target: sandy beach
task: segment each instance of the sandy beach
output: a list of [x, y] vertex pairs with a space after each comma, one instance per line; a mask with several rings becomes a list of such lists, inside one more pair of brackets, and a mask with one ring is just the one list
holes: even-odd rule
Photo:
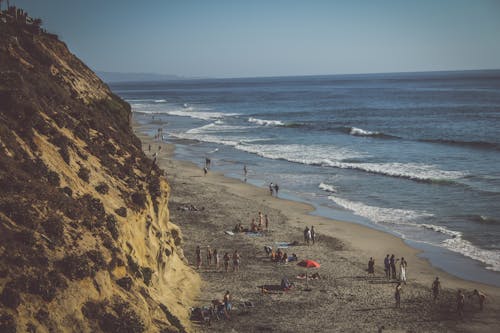
[[[418, 258], [418, 251], [408, 246], [400, 239], [389, 234], [352, 223], [336, 221], [308, 214], [314, 209], [309, 205], [269, 196], [269, 189], [250, 185], [240, 180], [225, 177], [212, 168], [205, 177], [202, 169], [191, 163], [176, 160], [172, 158], [175, 146], [155, 141], [141, 133], [141, 127], [136, 126], [137, 135], [141, 138], [146, 153], [150, 156], [162, 146], [158, 156], [158, 163], [165, 171], [172, 190], [169, 204], [171, 220], [182, 228], [184, 242], [184, 253], [191, 266], [196, 267], [195, 249], [198, 244], [202, 250], [203, 265], [199, 271], [203, 284], [196, 306], [210, 306], [212, 299], [222, 299], [226, 290], [231, 291], [233, 307], [230, 320], [217, 320], [208, 325], [197, 325], [198, 331], [244, 332], [375, 332], [383, 325], [386, 332], [497, 332], [500, 327], [500, 289], [459, 279], [431, 266], [425, 259]], [[317, 271], [322, 279], [309, 281], [309, 292], [304, 280], [296, 278], [307, 270], [293, 262], [282, 264], [272, 262], [263, 250], [266, 245], [276, 248], [278, 242], [298, 242], [298, 246], [291, 246], [283, 250], [289, 255], [295, 253], [299, 259], [311, 259], [321, 263], [321, 268], [308, 270], [309, 275]], [[395, 308], [394, 292], [397, 282], [386, 280], [382, 262], [386, 254], [394, 254], [398, 258], [404, 257], [408, 263], [407, 273], [408, 283], [402, 286], [400, 309]], [[242, 255], [240, 272], [224, 272], [222, 267], [206, 266], [207, 246], [220, 252], [221, 259], [226, 251], [231, 255], [236, 249]], [[240, 233], [229, 235], [224, 231], [232, 230], [237, 223], [249, 228], [252, 218], [258, 219], [258, 211], [269, 216], [269, 231], [257, 236]], [[304, 226], [315, 226], [318, 240], [316, 244], [308, 246], [303, 239]], [[458, 289], [465, 290], [466, 298], [463, 320], [456, 313], [456, 294]], [[442, 289], [439, 299], [434, 304], [430, 287], [436, 275], [440, 277]], [[480, 311], [477, 297], [469, 297], [475, 288], [487, 294], [485, 309]], [[296, 286], [287, 292], [276, 291], [285, 275]], [[367, 276], [367, 262], [370, 257], [375, 258], [375, 277]], [[262, 293], [262, 285], [272, 292]]]

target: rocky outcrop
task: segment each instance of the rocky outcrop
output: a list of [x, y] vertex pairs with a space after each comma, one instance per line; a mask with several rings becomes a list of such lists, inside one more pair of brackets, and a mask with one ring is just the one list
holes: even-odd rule
[[181, 249], [182, 233], [170, 220], [167, 204], [170, 189], [161, 171], [142, 152], [140, 142], [130, 127], [130, 106], [121, 100], [55, 36], [0, 22], [0, 332], [166, 332], [189, 331], [188, 307], [199, 287], [199, 278], [186, 263]]

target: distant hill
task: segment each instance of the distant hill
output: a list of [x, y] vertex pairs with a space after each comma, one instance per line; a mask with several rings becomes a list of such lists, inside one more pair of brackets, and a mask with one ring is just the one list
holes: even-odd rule
[[163, 74], [143, 73], [130, 73], [114, 72], [96, 71], [97, 75], [104, 81], [108, 83], [117, 82], [147, 81], [159, 81], [178, 80], [182, 80], [187, 78], [174, 75]]

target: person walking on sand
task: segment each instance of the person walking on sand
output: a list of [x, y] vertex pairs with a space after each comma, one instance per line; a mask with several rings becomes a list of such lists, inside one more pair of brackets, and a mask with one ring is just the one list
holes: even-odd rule
[[311, 236], [311, 239], [314, 246], [315, 243], [316, 236], [314, 226], [311, 226], [310, 232]]
[[279, 186], [280, 185], [276, 184], [274, 185], [275, 195], [277, 198], [278, 196]]
[[199, 245], [196, 248], [196, 254], [197, 264], [197, 268], [200, 269], [202, 264], [201, 249]]
[[212, 258], [212, 252], [209, 246], [207, 246], [207, 266], [209, 267], [211, 266]]
[[457, 293], [457, 299], [456, 297], [457, 307], [457, 313], [461, 320], [462, 318], [463, 320], [463, 313], [465, 302], [465, 296], [460, 288]]
[[246, 183], [247, 179], [247, 174], [248, 172], [246, 164], [245, 164], [243, 168], [244, 176], [244, 180]]
[[208, 172], [207, 166], [206, 168], [205, 166], [203, 170], [204, 172], [204, 176], [206, 176]]
[[214, 262], [216, 269], [217, 271], [219, 268], [219, 260], [220, 260], [217, 248], [214, 248], [213, 252]]
[[270, 195], [273, 196], [274, 188], [274, 184], [271, 182], [269, 185], [269, 187]]
[[481, 312], [483, 309], [483, 305], [486, 299], [486, 294], [485, 294], [482, 292], [480, 292], [476, 289], [474, 289], [472, 296], [476, 296], [478, 297], [479, 305]]
[[224, 262], [225, 272], [228, 272], [229, 263], [230, 259], [229, 253], [227, 252], [226, 252], [223, 257]]
[[400, 261], [400, 281], [406, 284], [407, 279], [406, 277], [406, 273], [407, 263], [403, 256]]
[[439, 295], [441, 289], [441, 285], [439, 280], [439, 276], [438, 278], [437, 276], [432, 284], [431, 290], [432, 288], [433, 298], [433, 299], [435, 303]]
[[389, 279], [390, 279], [390, 261], [389, 254], [387, 254], [384, 260], [384, 269], [386, 274], [386, 278]]
[[402, 287], [400, 282], [398, 282], [396, 287], [395, 290], [395, 306], [396, 308], [400, 308], [401, 298], [401, 291]]
[[268, 230], [269, 226], [269, 220], [267, 214], [264, 216], [265, 226], [265, 230], [268, 231], [269, 229]]
[[263, 222], [263, 215], [261, 211], [259, 211], [258, 216], [259, 220], [258, 225], [258, 229], [261, 230], [262, 230]]
[[237, 250], [235, 250], [235, 252], [233, 254], [233, 272], [239, 271], [240, 260], [240, 256]]

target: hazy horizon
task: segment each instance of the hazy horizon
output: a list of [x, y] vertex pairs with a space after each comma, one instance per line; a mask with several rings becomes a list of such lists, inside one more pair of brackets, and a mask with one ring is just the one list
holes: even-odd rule
[[11, 0], [11, 4], [24, 8], [34, 17], [41, 17], [47, 30], [60, 35], [74, 53], [96, 71], [127, 73], [147, 73], [185, 77], [228, 78], [393, 73], [500, 69], [500, 2], [492, 0], [473, 1], [459, 0], [422, 1], [416, 2], [388, 0], [378, 2], [350, 1], [317, 1], [305, 3], [300, 1], [167, 1], [151, 0], [140, 3], [127, 0], [102, 2], [95, 0], [79, 1], [49, 0], [45, 1]]

